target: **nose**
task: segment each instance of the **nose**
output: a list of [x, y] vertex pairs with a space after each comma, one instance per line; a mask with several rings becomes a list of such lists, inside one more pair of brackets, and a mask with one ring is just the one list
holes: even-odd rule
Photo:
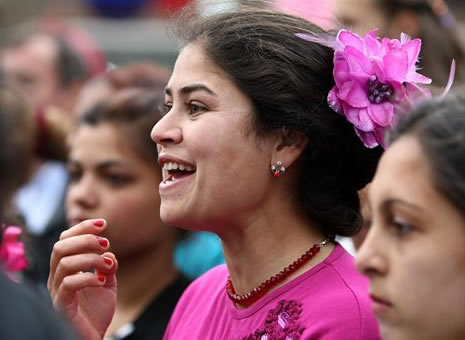
[[151, 136], [152, 140], [160, 146], [164, 146], [171, 143], [177, 144], [181, 142], [183, 138], [183, 131], [181, 127], [180, 120], [173, 111], [174, 107], [167, 114], [156, 123], [151, 132]]
[[73, 206], [77, 206], [82, 209], [92, 210], [98, 206], [99, 199], [98, 194], [98, 190], [94, 182], [89, 176], [82, 176], [78, 181], [72, 182], [69, 186], [66, 199], [67, 205], [68, 210]]
[[377, 276], [386, 274], [388, 270], [387, 248], [388, 244], [387, 240], [383, 241], [382, 233], [378, 231], [376, 225], [372, 224], [361, 246], [358, 250], [356, 257], [356, 266], [361, 273], [370, 278]]

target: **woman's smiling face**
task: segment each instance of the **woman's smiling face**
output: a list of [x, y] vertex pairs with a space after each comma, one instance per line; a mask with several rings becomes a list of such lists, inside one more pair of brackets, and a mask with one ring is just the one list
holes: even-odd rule
[[376, 175], [369, 189], [369, 208], [372, 221], [368, 234], [358, 253], [357, 264], [360, 270], [371, 279], [370, 293], [373, 300], [373, 307], [379, 321], [383, 338], [387, 340], [416, 339], [465, 339], [465, 220], [462, 213], [443, 195], [435, 187], [431, 167], [417, 139], [411, 136], [404, 136], [398, 140], [385, 152], [379, 164]]
[[178, 58], [172, 75], [166, 89], [165, 104], [167, 113], [155, 126], [152, 132], [152, 138], [159, 146], [159, 163], [164, 169], [163, 181], [160, 185], [161, 207], [161, 217], [167, 223], [194, 229], [198, 228], [216, 231], [226, 221], [231, 222], [233, 218], [248, 218], [248, 214], [266, 200], [272, 180], [269, 170], [273, 146], [273, 138], [258, 138], [252, 126], [253, 107], [249, 99], [234, 83], [229, 76], [208, 58], [200, 44], [191, 43], [184, 48]]

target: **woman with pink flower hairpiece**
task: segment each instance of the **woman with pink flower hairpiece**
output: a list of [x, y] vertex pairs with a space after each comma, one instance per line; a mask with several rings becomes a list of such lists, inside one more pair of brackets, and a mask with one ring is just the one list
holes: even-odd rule
[[[163, 168], [163, 180], [159, 186], [161, 219], [168, 224], [192, 230], [207, 230], [216, 233], [222, 240], [226, 263], [211, 270], [192, 283], [181, 298], [171, 318], [164, 339], [326, 339], [379, 339], [378, 326], [371, 309], [366, 280], [356, 270], [353, 259], [334, 239], [335, 235], [350, 236], [357, 232], [361, 223], [358, 191], [371, 181], [382, 150], [381, 128], [389, 127], [396, 113], [387, 107], [409, 99], [417, 89], [415, 82], [427, 80], [411, 73], [416, 64], [414, 43], [402, 48], [404, 42], [388, 41], [369, 40], [370, 48], [378, 48], [386, 62], [391, 58], [403, 60], [397, 50], [408, 54], [404, 74], [386, 70], [383, 60], [376, 62], [356, 51], [356, 47], [363, 49], [364, 39], [343, 32], [337, 37], [351, 54], [335, 50], [321, 42], [338, 39], [304, 19], [270, 10], [241, 6], [227, 12], [191, 17], [189, 10], [179, 18], [176, 32], [183, 45], [165, 91], [165, 114], [152, 130], [151, 137], [158, 145], [158, 161]], [[86, 245], [74, 242], [76, 235], [85, 235], [94, 244], [102, 227], [91, 221], [84, 221], [74, 229], [75, 233], [62, 236], [68, 240], [52, 254], [53, 298], [56, 304], [68, 313], [87, 339], [101, 339], [112, 317], [114, 301], [107, 295], [83, 300], [80, 291], [115, 290], [115, 274], [107, 275], [102, 282], [94, 275], [75, 273], [67, 276], [60, 272], [61, 253], [86, 251]], [[382, 102], [372, 96], [379, 87], [383, 94]], [[332, 75], [335, 63], [340, 73], [336, 83]], [[379, 112], [375, 105], [387, 106]], [[86, 263], [90, 267], [99, 267], [96, 263]], [[364, 114], [375, 117], [368, 121]]]

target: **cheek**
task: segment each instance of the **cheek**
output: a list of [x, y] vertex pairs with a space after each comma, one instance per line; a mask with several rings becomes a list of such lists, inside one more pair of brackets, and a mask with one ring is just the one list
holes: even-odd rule
[[423, 332], [444, 329], [444, 325], [451, 321], [451, 315], [464, 315], [465, 309], [465, 267], [460, 267], [459, 263], [450, 260], [450, 253], [446, 247], [438, 252], [437, 246], [429, 251], [425, 248], [412, 250], [416, 255], [410, 256], [398, 257], [397, 269], [393, 268], [396, 277], [390, 284], [391, 293], [395, 294], [399, 320], [402, 327], [413, 332]]

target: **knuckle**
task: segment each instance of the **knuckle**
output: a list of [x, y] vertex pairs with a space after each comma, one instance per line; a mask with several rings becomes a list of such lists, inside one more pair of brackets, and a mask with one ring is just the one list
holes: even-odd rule
[[68, 276], [64, 277], [61, 283], [61, 287], [66, 291], [71, 289], [70, 288], [72, 287], [72, 278]]
[[60, 257], [61, 254], [62, 256], [63, 250], [63, 246], [61, 242], [59, 241], [55, 243], [53, 247], [52, 253], [57, 256]]
[[62, 232], [61, 231], [59, 238], [59, 240], [62, 240], [67, 238], [68, 231], [66, 230]]

